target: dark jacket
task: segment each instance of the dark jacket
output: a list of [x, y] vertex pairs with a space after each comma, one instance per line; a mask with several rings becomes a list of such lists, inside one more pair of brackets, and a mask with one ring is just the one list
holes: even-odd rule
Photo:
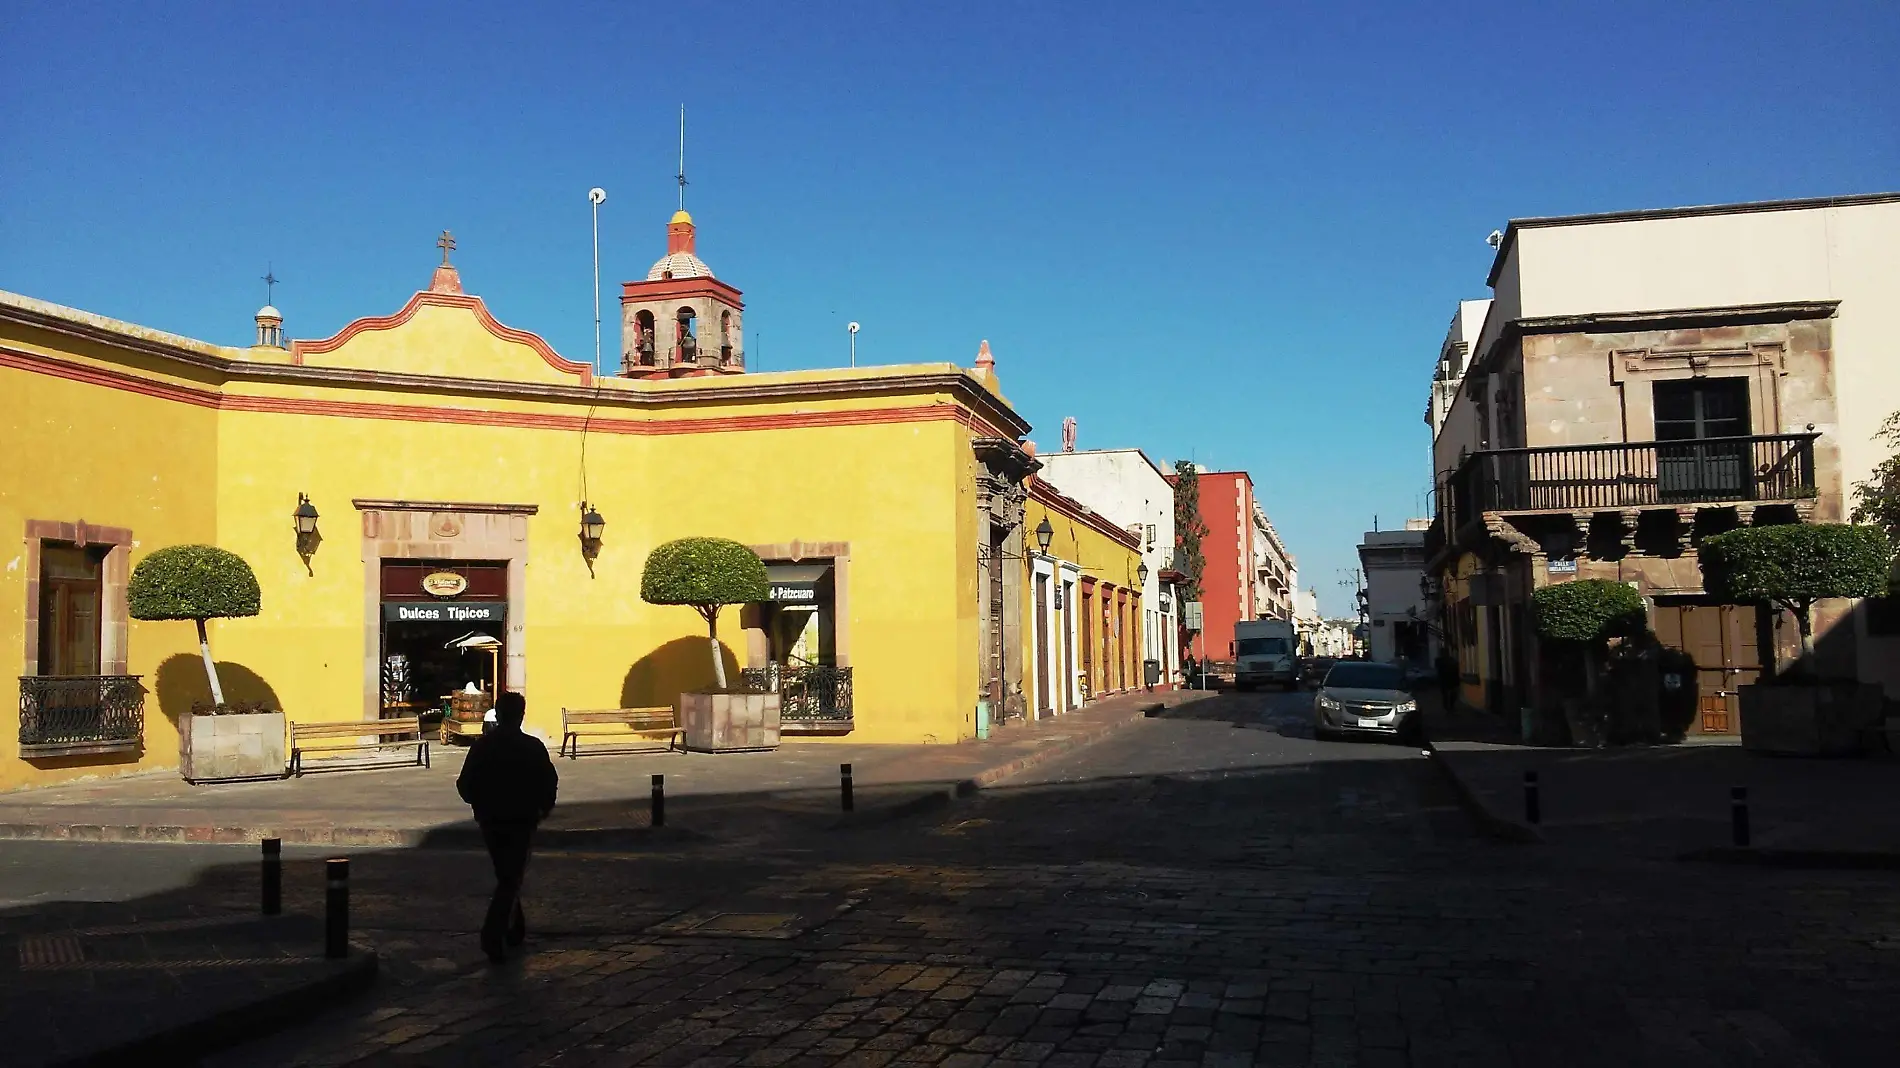
[[496, 725], [474, 742], [456, 783], [460, 797], [473, 808], [474, 817], [479, 823], [535, 822], [546, 816], [556, 803], [558, 775], [542, 741], [518, 729]]

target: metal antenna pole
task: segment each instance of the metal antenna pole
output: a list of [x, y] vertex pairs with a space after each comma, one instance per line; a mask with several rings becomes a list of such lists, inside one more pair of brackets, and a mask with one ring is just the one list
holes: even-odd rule
[[599, 268], [598, 212], [599, 203], [590, 198], [592, 213], [593, 263], [594, 352], [594, 374], [602, 374], [600, 293]]

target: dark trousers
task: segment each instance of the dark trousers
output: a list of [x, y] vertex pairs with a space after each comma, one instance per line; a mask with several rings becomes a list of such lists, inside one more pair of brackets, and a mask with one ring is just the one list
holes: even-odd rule
[[482, 945], [492, 952], [507, 944], [520, 942], [525, 935], [525, 919], [520, 902], [520, 890], [531, 850], [532, 835], [535, 827], [534, 822], [491, 822], [481, 824], [482, 835], [495, 872], [496, 886], [485, 917], [481, 933]]

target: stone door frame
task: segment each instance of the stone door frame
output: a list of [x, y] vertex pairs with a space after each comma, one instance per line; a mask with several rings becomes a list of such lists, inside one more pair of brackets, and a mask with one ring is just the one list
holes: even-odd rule
[[507, 608], [504, 689], [525, 694], [525, 621], [528, 518], [538, 513], [538, 504], [521, 504], [353, 499], [362, 517], [361, 553], [364, 566], [364, 632], [363, 719], [378, 720], [381, 710], [381, 565], [384, 559], [426, 559], [504, 561], [507, 565]]

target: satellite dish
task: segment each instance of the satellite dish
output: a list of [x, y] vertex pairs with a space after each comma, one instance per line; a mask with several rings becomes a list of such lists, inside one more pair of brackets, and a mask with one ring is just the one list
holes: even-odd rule
[[1494, 229], [1486, 238], [1486, 244], [1495, 249], [1500, 248], [1503, 241], [1504, 235], [1502, 231]]
[[848, 324], [847, 329], [852, 335], [860, 331], [860, 323], [853, 321]]
[[591, 203], [597, 206], [603, 203], [607, 198], [607, 193], [602, 187], [592, 187], [588, 193], [588, 198]]

